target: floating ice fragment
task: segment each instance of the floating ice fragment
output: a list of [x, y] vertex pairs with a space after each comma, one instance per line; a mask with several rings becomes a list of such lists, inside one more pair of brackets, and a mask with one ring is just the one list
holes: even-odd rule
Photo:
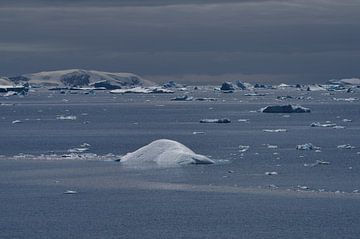
[[223, 118], [221, 119], [204, 119], [200, 120], [200, 123], [231, 123], [231, 120], [227, 118]]
[[278, 175], [278, 173], [274, 171], [270, 172], [265, 172], [265, 175], [271, 176]]
[[253, 92], [255, 93], [247, 93], [243, 95], [245, 96], [266, 96], [266, 94], [264, 94]]
[[316, 160], [316, 162], [314, 163], [309, 163], [311, 164], [305, 163], [304, 166], [307, 167], [314, 167], [320, 165], [330, 165], [330, 162], [325, 161], [321, 160]]
[[146, 145], [135, 151], [127, 154], [121, 158], [120, 163], [131, 166], [137, 167], [154, 165], [162, 167], [171, 167], [184, 164], [213, 164], [214, 161], [203, 155], [197, 154], [182, 144], [178, 142], [171, 140], [165, 139], [161, 139], [151, 142], [150, 144]]
[[195, 131], [191, 133], [194, 135], [203, 134], [205, 134], [205, 132], [201, 131]]
[[297, 187], [302, 190], [308, 190], [311, 189], [307, 186], [302, 185], [298, 185]]
[[11, 122], [13, 123], [11, 124], [15, 124], [22, 123], [22, 121], [20, 120], [15, 120]]
[[355, 101], [360, 100], [357, 98], [352, 98], [354, 97], [346, 98], [335, 98], [334, 96], [333, 100], [338, 101], [352, 102]]
[[285, 105], [276, 105], [272, 106], [267, 106], [259, 110], [262, 112], [265, 113], [310, 113], [310, 109], [301, 106]]
[[356, 147], [349, 144], [345, 144], [343, 145], [338, 145], [337, 148], [340, 149], [355, 149]]
[[80, 153], [85, 152], [89, 150], [89, 148], [71, 148], [73, 149], [69, 149], [68, 152], [73, 153]]
[[71, 190], [67, 190], [63, 193], [66, 194], [77, 194], [77, 191]]
[[269, 149], [278, 149], [278, 146], [276, 145], [272, 145], [268, 144], [267, 147]]
[[352, 122], [352, 120], [350, 119], [346, 119], [346, 118], [341, 121], [346, 122]]
[[314, 127], [333, 127], [337, 125], [334, 123], [327, 122], [322, 124], [319, 122], [314, 122], [309, 126]]
[[264, 129], [263, 132], [277, 133], [278, 132], [287, 132], [287, 129]]
[[61, 115], [60, 115], [55, 118], [58, 120], [75, 120], [78, 118], [76, 116], [72, 115], [67, 116]]
[[239, 152], [245, 152], [249, 150], [250, 146], [246, 145], [239, 145]]
[[238, 119], [238, 122], [248, 122], [250, 120], [248, 119]]
[[306, 143], [302, 145], [297, 145], [296, 148], [298, 150], [317, 150], [321, 148], [316, 146], [315, 146], [311, 143]]
[[218, 99], [214, 98], [209, 98], [203, 97], [205, 98], [197, 98], [194, 100], [199, 101], [215, 101]]
[[192, 101], [193, 99], [193, 97], [189, 97], [188, 95], [183, 95], [185, 96], [179, 96], [171, 99], [171, 101]]

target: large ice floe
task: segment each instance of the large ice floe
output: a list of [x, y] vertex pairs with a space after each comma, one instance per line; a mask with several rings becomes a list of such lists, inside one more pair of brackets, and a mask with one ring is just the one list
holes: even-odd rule
[[262, 112], [265, 113], [310, 113], [310, 110], [311, 109], [300, 106], [296, 105], [297, 106], [289, 105], [276, 105], [272, 106], [267, 106], [259, 110]]
[[144, 146], [133, 152], [127, 154], [121, 158], [120, 162], [125, 165], [129, 166], [138, 167], [149, 167], [153, 166], [164, 167], [173, 167], [181, 165], [192, 164], [213, 164], [214, 161], [203, 155], [197, 154], [182, 144], [176, 141], [165, 139], [161, 139], [152, 142], [148, 145]]

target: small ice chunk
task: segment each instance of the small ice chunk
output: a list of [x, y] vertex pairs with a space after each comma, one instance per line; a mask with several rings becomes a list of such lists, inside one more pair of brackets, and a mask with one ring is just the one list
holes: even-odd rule
[[195, 131], [191, 133], [194, 135], [203, 134], [205, 134], [205, 132], [201, 131]]
[[334, 123], [332, 123], [328, 121], [325, 123], [323, 123], [323, 124], [319, 122], [315, 122], [311, 123], [311, 125], [309, 126], [314, 127], [334, 127], [338, 126]]
[[260, 111], [264, 113], [310, 113], [310, 109], [301, 106], [295, 105], [297, 106], [289, 105], [275, 105], [273, 106], [267, 106], [261, 109]]
[[264, 129], [263, 132], [277, 133], [280, 132], [287, 132], [287, 129]]
[[250, 120], [248, 119], [238, 119], [238, 122], [248, 122]]
[[77, 194], [78, 192], [74, 190], [67, 190], [63, 193], [66, 194]]
[[348, 98], [335, 98], [334, 96], [333, 100], [338, 101], [339, 101], [351, 102], [356, 101], [360, 99], [352, 97]]
[[315, 146], [311, 143], [304, 143], [306, 144], [298, 145], [297, 144], [296, 149], [299, 150], [318, 150], [321, 148], [316, 146]]
[[314, 167], [320, 165], [330, 165], [330, 162], [321, 160], [316, 160], [316, 162], [314, 163], [305, 163], [304, 166], [307, 167]]
[[239, 152], [245, 152], [249, 150], [250, 148], [250, 146], [246, 145], [239, 145]]
[[84, 143], [79, 146], [81, 147], [88, 147], [92, 146], [88, 143]]
[[302, 190], [309, 190], [310, 188], [308, 186], [302, 185], [298, 185], [297, 187]]
[[214, 98], [210, 98], [205, 97], [201, 98], [197, 98], [194, 100], [199, 101], [215, 101], [218, 99]]
[[278, 175], [278, 173], [274, 171], [270, 172], [265, 172], [265, 175], [271, 176]]
[[73, 149], [69, 149], [68, 152], [73, 153], [81, 153], [85, 152], [89, 150], [89, 148], [71, 148]]
[[55, 118], [58, 120], [75, 120], [78, 118], [76, 116], [72, 115], [67, 116], [61, 115], [60, 115]]
[[171, 101], [192, 101], [193, 99], [193, 97], [189, 97], [188, 95], [183, 95], [185, 96], [179, 96], [171, 99]]
[[278, 146], [276, 145], [272, 145], [268, 144], [267, 147], [269, 149], [278, 149]]
[[350, 119], [346, 119], [346, 118], [341, 121], [346, 122], [352, 122], [352, 120]]
[[223, 118], [221, 119], [204, 119], [200, 120], [200, 123], [231, 123], [231, 120], [227, 118]]
[[15, 120], [11, 122], [13, 123], [11, 124], [15, 124], [22, 123], [22, 121], [20, 120]]
[[356, 147], [349, 144], [344, 144], [342, 145], [338, 145], [337, 148], [340, 149], [355, 149]]

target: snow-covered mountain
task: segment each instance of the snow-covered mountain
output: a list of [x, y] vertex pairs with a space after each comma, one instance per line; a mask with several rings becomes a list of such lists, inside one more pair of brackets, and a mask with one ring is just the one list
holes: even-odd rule
[[116, 73], [97, 71], [92, 70], [74, 69], [68, 69], [70, 70], [49, 71], [29, 74], [25, 74], [17, 77], [11, 77], [10, 79], [16, 82], [16, 81], [27, 82], [31, 85], [47, 86], [54, 87], [62, 87], [66, 86], [71, 87], [80, 87], [95, 86], [100, 87], [107, 86], [112, 89], [117, 88], [127, 87], [142, 86], [152, 86], [157, 85], [150, 81], [144, 79], [137, 75], [130, 73]]

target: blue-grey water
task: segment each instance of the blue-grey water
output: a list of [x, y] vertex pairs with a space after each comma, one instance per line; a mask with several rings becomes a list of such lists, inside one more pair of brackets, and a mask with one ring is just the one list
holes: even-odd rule
[[[310, 92], [291, 90], [264, 90], [265, 96], [245, 96], [243, 92], [228, 94], [210, 90], [189, 91], [189, 95], [196, 97], [214, 97], [216, 101], [174, 102], [169, 99], [185, 93], [149, 95], [114, 95], [104, 92], [93, 94], [61, 94], [57, 92], [31, 92], [28, 96], [0, 98], [0, 214], [0, 238], [359, 238], [360, 186], [360, 100], [360, 93], [330, 92]], [[192, 165], [173, 168], [129, 169], [111, 160], [160, 138], [177, 140], [196, 152], [213, 158], [217, 163], [213, 165]], [[256, 111], [267, 105], [288, 103], [298, 104], [311, 109], [312, 113], [296, 114], [267, 114]], [[67, 158], [68, 150], [79, 147], [83, 143], [89, 144], [89, 151], [77, 158]], [[200, 120], [205, 118], [229, 118], [232, 122], [228, 124], [200, 124]], [[296, 145], [310, 143], [321, 148], [319, 152], [296, 150]], [[329, 127], [310, 127], [311, 122], [324, 122], [329, 121], [345, 128], [337, 129]], [[292, 95], [294, 99], [278, 101], [277, 96]], [[263, 129], [286, 129], [288, 132], [264, 132]], [[247, 152], [239, 152], [239, 145], [251, 146]], [[60, 116], [77, 116], [72, 120], [60, 120]], [[353, 149], [341, 149], [336, 146], [350, 144]], [[358, 98], [351, 102], [333, 99]], [[67, 190], [75, 190], [77, 194], [62, 194]], [[266, 176], [264, 172], [277, 172], [277, 175]], [[268, 148], [268, 144], [278, 146], [274, 149]], [[327, 163], [315, 165], [317, 160]]]

